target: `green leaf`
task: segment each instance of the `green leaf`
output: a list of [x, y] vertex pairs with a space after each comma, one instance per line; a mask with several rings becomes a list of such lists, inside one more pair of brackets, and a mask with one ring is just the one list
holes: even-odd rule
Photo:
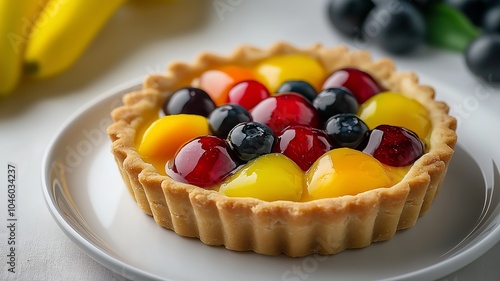
[[427, 35], [427, 42], [432, 45], [457, 51], [464, 51], [471, 41], [480, 35], [480, 31], [475, 27], [465, 15], [453, 7], [443, 3], [439, 3], [432, 6], [426, 11]]

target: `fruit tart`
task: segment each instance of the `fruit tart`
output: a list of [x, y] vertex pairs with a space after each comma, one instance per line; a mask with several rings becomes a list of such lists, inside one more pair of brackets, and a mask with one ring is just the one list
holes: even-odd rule
[[277, 43], [266, 49], [243, 45], [227, 56], [203, 53], [191, 64], [179, 62], [172, 63], [166, 73], [151, 75], [145, 79], [142, 89], [125, 95], [123, 105], [112, 112], [113, 122], [107, 129], [113, 145], [111, 149], [128, 190], [140, 208], [161, 226], [172, 230], [182, 236], [199, 238], [203, 243], [238, 251], [251, 251], [267, 255], [283, 254], [296, 257], [312, 254], [334, 254], [350, 248], [363, 248], [374, 242], [388, 240], [399, 230], [411, 227], [430, 207], [446, 174], [456, 140], [456, 120], [448, 114], [448, 105], [435, 100], [432, 87], [420, 85], [416, 74], [396, 72], [394, 64], [389, 58], [373, 61], [367, 51], [350, 51], [344, 46], [329, 48], [319, 45], [301, 49], [286, 43]]

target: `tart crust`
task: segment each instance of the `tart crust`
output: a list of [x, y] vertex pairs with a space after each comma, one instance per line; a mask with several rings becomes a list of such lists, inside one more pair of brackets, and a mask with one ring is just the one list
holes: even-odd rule
[[[334, 254], [349, 248], [363, 248], [374, 242], [387, 240], [394, 236], [397, 230], [409, 228], [428, 210], [438, 192], [448, 167], [456, 140], [456, 119], [448, 115], [449, 108], [445, 103], [434, 100], [434, 91], [431, 87], [420, 85], [417, 76], [410, 72], [396, 72], [394, 64], [389, 58], [373, 61], [367, 51], [350, 51], [344, 46], [329, 48], [317, 45], [302, 49], [280, 41], [266, 50], [246, 45], [238, 48], [229, 56], [222, 56], [210, 53], [203, 53], [191, 64], [176, 62], [171, 64], [166, 73], [147, 77], [141, 90], [127, 94], [123, 99], [124, 105], [112, 111], [113, 124], [109, 126], [108, 133], [112, 141], [112, 151], [124, 181], [131, 195], [146, 214], [152, 215], [156, 223], [183, 236], [197, 237], [205, 244], [218, 246], [223, 245], [230, 250], [254, 252], [267, 255], [285, 254], [294, 257], [312, 254]], [[417, 100], [427, 108], [433, 128], [427, 143], [428, 152], [415, 162], [402, 181], [391, 187], [371, 190], [356, 195], [302, 202], [279, 201], [267, 202], [252, 198], [230, 198], [212, 190], [207, 190], [191, 185], [177, 182], [159, 173], [152, 165], [142, 160], [135, 147], [135, 140], [140, 131], [158, 111], [165, 98], [179, 87], [196, 84], [196, 77], [206, 70], [229, 64], [251, 66], [268, 57], [293, 53], [306, 54], [317, 59], [329, 73], [344, 67], [356, 67], [369, 73], [386, 88]]]

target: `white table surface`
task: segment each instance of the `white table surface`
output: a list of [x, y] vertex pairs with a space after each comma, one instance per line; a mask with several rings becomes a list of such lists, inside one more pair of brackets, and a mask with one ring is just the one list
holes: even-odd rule
[[[0, 168], [0, 209], [6, 223], [7, 219], [7, 163], [14, 163], [17, 167], [17, 186], [16, 273], [8, 273], [6, 264], [8, 251], [6, 226], [0, 227], [0, 280], [125, 280], [124, 278], [97, 263], [71, 242], [58, 227], [48, 211], [43, 197], [40, 178], [42, 157], [49, 142], [65, 121], [84, 104], [108, 90], [138, 77], [161, 71], [173, 60], [192, 61], [200, 51], [211, 51], [224, 54], [244, 43], [265, 47], [278, 40], [285, 40], [304, 47], [319, 43], [329, 46], [345, 44], [354, 49], [361, 47], [371, 50], [375, 58], [389, 55], [368, 43], [362, 46], [339, 36], [329, 26], [325, 12], [326, 1], [256, 0], [218, 1], [234, 5], [232, 9], [219, 14], [213, 3], [217, 1], [189, 0], [180, 0], [173, 4], [163, 5], [127, 4], [118, 11], [74, 66], [57, 77], [39, 81], [25, 80], [11, 97], [0, 101]], [[410, 57], [393, 57], [399, 70], [410, 70], [422, 75], [423, 83], [429, 78], [458, 89], [451, 108], [464, 104], [476, 93], [487, 88], [468, 73], [462, 55], [425, 47]], [[463, 268], [440, 279], [449, 281], [476, 280], [497, 281], [500, 276], [500, 243], [482, 256]], [[487, 130], [499, 121], [497, 110], [500, 104], [500, 93], [494, 93], [464, 114], [461, 126], [469, 126], [477, 129], [478, 137], [489, 137]], [[490, 122], [479, 126], [470, 122], [475, 119], [467, 117], [489, 113]]]

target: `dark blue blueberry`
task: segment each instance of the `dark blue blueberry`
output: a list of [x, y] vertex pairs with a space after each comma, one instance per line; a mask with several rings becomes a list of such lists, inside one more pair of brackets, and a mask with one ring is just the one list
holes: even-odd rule
[[412, 4], [422, 12], [424, 12], [424, 13], [433, 5], [437, 3], [442, 0], [403, 0]]
[[173, 93], [169, 99], [164, 103], [163, 107], [163, 111], [166, 115], [183, 114], [189, 114], [200, 115], [206, 117], [216, 108], [215, 104], [208, 94], [204, 90], [197, 88], [189, 87], [185, 87], [180, 89]]
[[462, 12], [466, 16], [467, 16], [472, 23], [480, 27], [482, 22], [484, 14], [487, 10], [488, 6], [488, 2], [492, 2], [494, 1], [482, 0], [446, 0], [443, 2], [457, 9]]
[[498, 86], [500, 85], [500, 67], [499, 69], [500, 61], [500, 34], [486, 34], [477, 38], [470, 43], [465, 52], [466, 63], [470, 71], [484, 81], [493, 85]]
[[485, 14], [482, 23], [483, 30], [489, 33], [500, 33], [500, 2], [495, 6], [494, 6], [488, 10]]
[[256, 122], [250, 122], [246, 123], [242, 123], [234, 127], [228, 135], [227, 140], [231, 148], [242, 161], [249, 161], [265, 154], [271, 153], [275, 139], [275, 137], [271, 129], [266, 125]]
[[328, 16], [330, 21], [334, 28], [338, 30], [342, 34], [349, 37], [361, 37], [361, 32], [363, 23], [369, 13], [375, 6], [374, 2], [371, 0], [331, 0], [328, 5]]
[[427, 28], [424, 16], [420, 10], [412, 4], [406, 1], [388, 0], [378, 5], [370, 12], [363, 25], [363, 36], [366, 40], [377, 44], [388, 52], [399, 55], [411, 53], [424, 43], [427, 32]]
[[227, 104], [219, 107], [212, 111], [208, 118], [209, 128], [212, 134], [221, 138], [226, 138], [231, 130], [240, 123], [245, 122], [249, 122], [253, 120], [249, 112], [243, 107], [239, 105], [235, 104]]
[[337, 87], [335, 88], [329, 88], [324, 90], [320, 92], [314, 100], [313, 105], [316, 109], [323, 122], [327, 121], [331, 117], [337, 114], [344, 113], [356, 113], [358, 110], [358, 105], [357, 101], [355, 97], [347, 88], [343, 87]]
[[277, 93], [287, 93], [292, 92], [297, 93], [303, 96], [308, 100], [311, 102], [315, 99], [317, 95], [316, 91], [313, 86], [308, 83], [304, 81], [296, 80], [291, 80], [285, 82], [281, 84], [277, 91]]
[[369, 135], [369, 129], [367, 125], [358, 117], [354, 114], [350, 113], [345, 113], [336, 115], [330, 118], [325, 125], [325, 130], [327, 134], [330, 138], [334, 147], [346, 147], [356, 149]]

